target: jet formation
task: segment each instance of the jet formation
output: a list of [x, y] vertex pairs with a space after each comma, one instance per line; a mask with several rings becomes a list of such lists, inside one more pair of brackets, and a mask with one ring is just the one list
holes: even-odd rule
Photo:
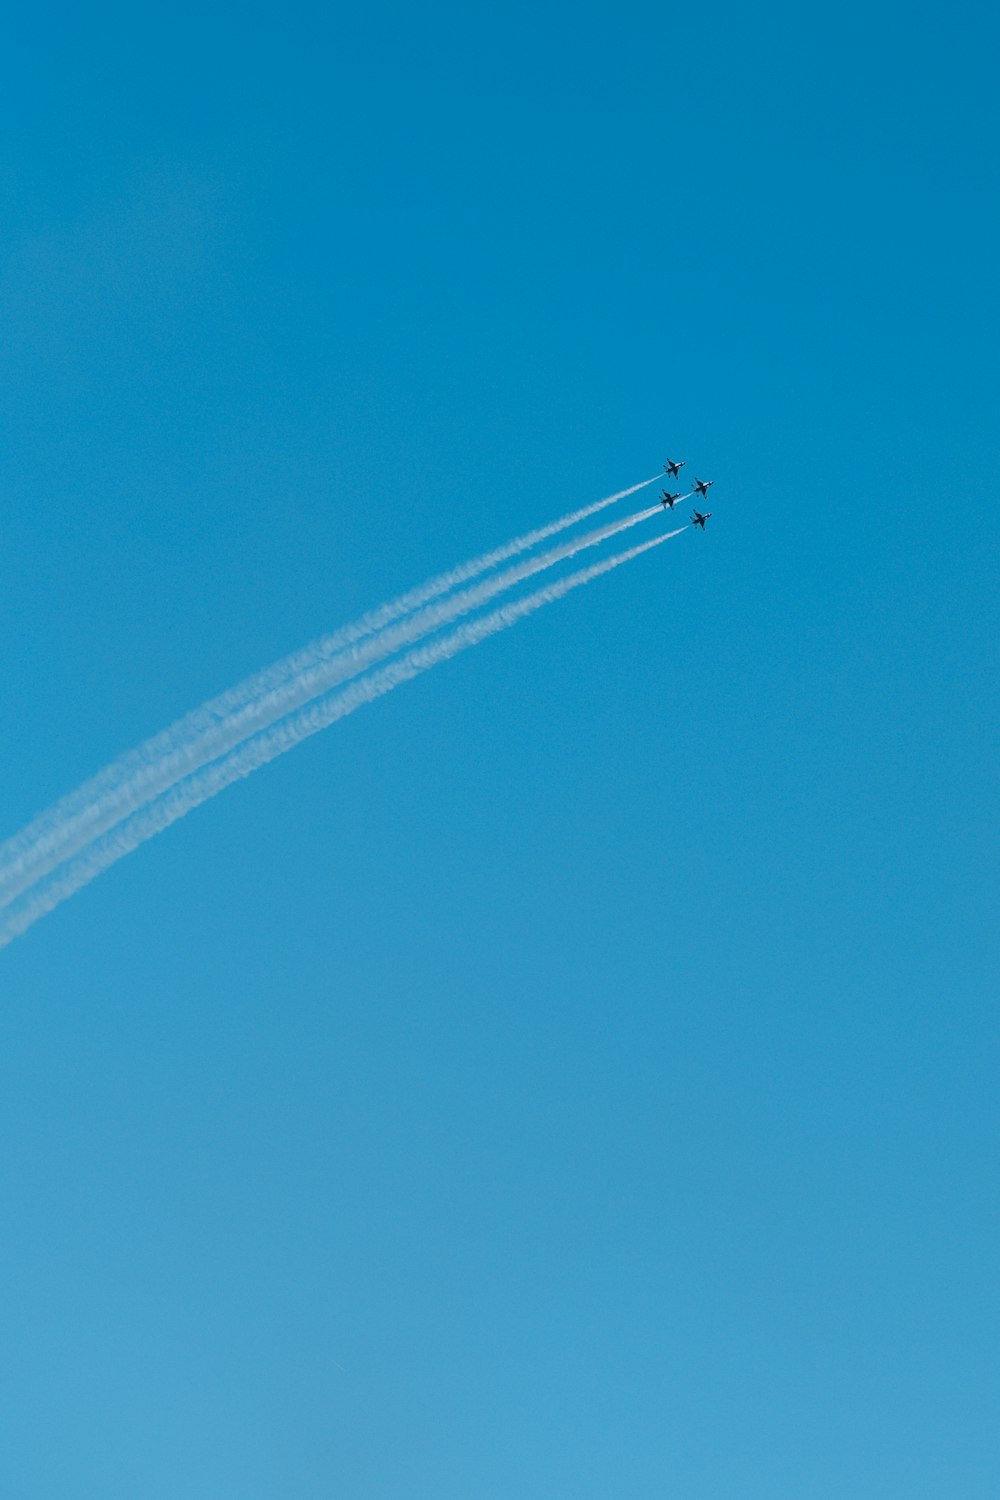
[[[672, 511], [677, 502], [690, 496], [684, 496], [679, 492], [673, 493], [665, 489], [661, 491], [660, 502], [664, 508]], [[692, 494], [697, 495], [699, 499], [707, 498], [708, 490], [714, 484], [714, 480], [703, 480], [695, 476]], [[681, 468], [685, 467], [685, 461], [669, 459], [663, 466], [665, 474], [670, 478], [676, 478]], [[711, 518], [712, 512], [702, 513], [694, 508], [691, 520], [692, 525], [704, 531], [707, 520]]]

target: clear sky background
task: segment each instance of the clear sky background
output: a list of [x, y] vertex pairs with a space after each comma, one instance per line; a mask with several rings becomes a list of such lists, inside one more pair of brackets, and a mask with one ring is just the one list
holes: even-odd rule
[[709, 532], [689, 533], [361, 712], [217, 799], [128, 859], [0, 955], [0, 1490], [19, 1500], [529, 1500], [991, 1497], [1000, 1489], [997, 1060], [997, 23], [984, 6], [549, 4], [20, 9], [4, 48], [0, 371], [0, 836], [201, 699], [439, 569], [653, 472], [669, 453], [716, 479]]

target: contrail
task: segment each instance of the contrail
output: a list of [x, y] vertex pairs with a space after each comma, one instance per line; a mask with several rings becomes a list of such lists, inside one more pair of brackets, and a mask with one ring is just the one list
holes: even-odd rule
[[531, 613], [680, 534], [687, 527], [681, 527], [548, 584], [523, 598], [462, 624], [438, 640], [411, 649], [399, 659], [302, 708], [201, 769], [100, 838], [46, 882], [32, 890], [0, 916], [0, 948], [7, 945], [40, 918], [117, 861], [235, 781], [245, 777], [314, 734], [430, 668], [514, 624]]
[[321, 638], [203, 704], [116, 761], [36, 817], [25, 828], [0, 845], [0, 900], [11, 899], [29, 883], [25, 878], [29, 864], [38, 879], [36, 860], [69, 834], [70, 827], [91, 827], [90, 818], [103, 797], [133, 778], [142, 778], [181, 742], [213, 731], [221, 720], [283, 682], [439, 596], [656, 481], [655, 476], [577, 510], [432, 579], [389, 602], [370, 611], [334, 633]]
[[[188, 715], [135, 751], [128, 753], [40, 817], [0, 849], [0, 907], [4, 906], [108, 829], [181, 779], [280, 717], [369, 666], [475, 608], [518, 583], [658, 513], [655, 506], [575, 538], [491, 577], [475, 586], [425, 606], [391, 629], [387, 626], [325, 657], [319, 653], [323, 640], [238, 685], [232, 691]], [[221, 718], [213, 704], [241, 696], [242, 704]], [[204, 725], [196, 735], [190, 732], [194, 720]], [[342, 633], [324, 638], [328, 645], [342, 637]], [[294, 675], [289, 669], [292, 661], [301, 664]], [[151, 758], [152, 746], [160, 746], [157, 758]]]

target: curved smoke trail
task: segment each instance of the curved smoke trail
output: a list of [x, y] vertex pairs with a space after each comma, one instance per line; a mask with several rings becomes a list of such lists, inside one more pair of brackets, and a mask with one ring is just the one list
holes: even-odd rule
[[[656, 481], [654, 477], [585, 506], [435, 577], [253, 675], [189, 713], [115, 761], [39, 815], [0, 846], [0, 903], [8, 902], [88, 841], [170, 784], [156, 780], [165, 760], [181, 746], [212, 735], [229, 716], [375, 632], [466, 582]], [[107, 822], [109, 804], [118, 797], [124, 810]]]
[[[284, 715], [369, 666], [483, 604], [518, 583], [658, 513], [655, 506], [592, 531], [520, 563], [472, 587], [420, 609], [392, 628], [386, 626], [326, 657], [308, 647], [239, 685], [225, 699], [241, 694], [244, 702], [220, 718], [209, 704], [182, 719], [140, 748], [160, 744], [159, 757], [134, 765], [135, 752], [129, 753], [34, 821], [28, 829], [0, 849], [0, 909], [108, 829], [183, 778]], [[23, 842], [33, 828], [35, 833], [25, 847], [2, 857], [12, 844]], [[207, 725], [195, 736], [189, 732], [190, 723], [207, 719]], [[292, 676], [288, 664], [299, 662], [299, 671]], [[344, 632], [325, 638], [329, 644]]]
[[512, 625], [529, 614], [687, 530], [681, 527], [578, 571], [462, 625], [440, 639], [412, 649], [397, 660], [304, 707], [250, 739], [220, 759], [204, 767], [122, 823], [0, 915], [0, 947], [4, 946], [114, 863], [232, 783], [247, 776], [321, 730], [432, 667]]

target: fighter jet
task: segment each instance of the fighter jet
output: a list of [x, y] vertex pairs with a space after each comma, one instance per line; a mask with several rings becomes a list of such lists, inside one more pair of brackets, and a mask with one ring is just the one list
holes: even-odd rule
[[694, 490], [702, 497], [707, 497], [707, 491], [714, 483], [714, 481], [702, 481], [696, 477], [694, 483]]
[[675, 493], [671, 493], [664, 489], [661, 493], [661, 503], [663, 507], [672, 510], [677, 502], [682, 497], [680, 492]]
[[670, 477], [676, 478], [679, 474], [680, 469], [685, 466], [685, 461], [680, 461], [668, 460], [664, 466], [664, 472]]
[[711, 517], [712, 513], [707, 513], [703, 514], [695, 510], [692, 517], [692, 525], [699, 527], [704, 531], [707, 520]]

